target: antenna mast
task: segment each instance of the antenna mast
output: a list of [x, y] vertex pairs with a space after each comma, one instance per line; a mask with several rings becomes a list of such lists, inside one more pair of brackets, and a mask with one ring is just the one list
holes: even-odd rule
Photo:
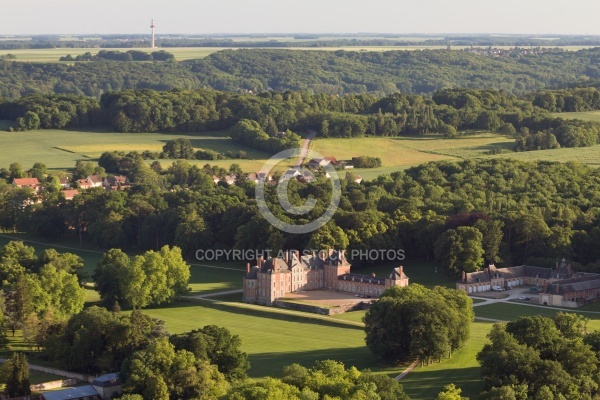
[[151, 27], [152, 36], [151, 39], [151, 48], [155, 48], [155, 24], [154, 19], [152, 19], [150, 27]]

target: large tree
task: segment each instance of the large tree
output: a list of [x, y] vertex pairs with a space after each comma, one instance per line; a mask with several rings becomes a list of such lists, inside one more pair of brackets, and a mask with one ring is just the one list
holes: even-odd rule
[[27, 396], [31, 394], [29, 374], [29, 367], [26, 356], [24, 354], [16, 352], [12, 356], [7, 362], [4, 367], [4, 373], [6, 377], [6, 386], [5, 390], [9, 397]]
[[187, 285], [190, 275], [189, 265], [184, 261], [179, 248], [175, 247], [163, 246], [159, 252], [149, 251], [131, 259], [119, 249], [110, 249], [98, 264], [95, 270], [93, 277], [97, 283], [97, 288], [105, 305], [110, 308], [116, 301], [135, 308], [145, 307], [152, 304], [160, 304], [172, 301], [176, 295], [187, 292]]
[[213, 325], [209, 325], [200, 329], [185, 333], [171, 336], [170, 340], [177, 350], [186, 350], [194, 354], [198, 360], [205, 360], [217, 366], [220, 372], [224, 374], [228, 380], [236, 380], [246, 378], [246, 372], [250, 366], [247, 360], [247, 354], [240, 350], [241, 345], [241, 341], [238, 335], [232, 335], [227, 329]]
[[482, 245], [483, 235], [477, 228], [465, 226], [461, 226], [456, 229], [450, 229], [440, 236], [435, 245], [435, 254], [437, 262], [439, 263], [452, 274], [458, 276], [462, 271], [471, 272], [479, 270], [483, 264], [483, 257], [484, 251]]
[[471, 323], [473, 319], [472, 302], [464, 293], [450, 289], [436, 288], [432, 291], [418, 284], [414, 284], [403, 288], [395, 287], [386, 290], [364, 317], [367, 345], [373, 353], [389, 362], [401, 362], [418, 355], [423, 362], [448, 356], [455, 350], [461, 347], [469, 337]]

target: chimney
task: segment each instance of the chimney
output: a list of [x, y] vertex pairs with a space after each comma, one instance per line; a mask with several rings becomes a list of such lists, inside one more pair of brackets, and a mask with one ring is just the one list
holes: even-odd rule
[[462, 281], [466, 282], [467, 278], [466, 277], [466, 272], [464, 271], [462, 271]]
[[258, 264], [259, 268], [261, 268], [262, 270], [263, 262], [263, 258], [261, 255], [258, 260]]
[[250, 270], [251, 266], [250, 268], [250, 263], [247, 263], [247, 273], [250, 273]]
[[403, 274], [403, 266], [401, 266], [403, 265], [399, 266], [398, 271], [401, 278]]
[[376, 274], [374, 273], [372, 273], [372, 277], [376, 277]]
[[289, 255], [290, 251], [286, 251], [285, 254], [285, 260], [286, 264], [289, 264]]
[[485, 273], [489, 273], [489, 267], [485, 267], [484, 269]]
[[299, 250], [296, 250], [295, 253], [296, 253], [296, 257], [299, 262], [300, 259], [300, 254]]

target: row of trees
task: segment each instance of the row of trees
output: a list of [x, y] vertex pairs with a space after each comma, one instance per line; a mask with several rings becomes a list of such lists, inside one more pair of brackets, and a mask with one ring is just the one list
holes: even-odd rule
[[175, 58], [172, 54], [163, 50], [151, 52], [147, 52], [139, 50], [130, 50], [125, 52], [105, 50], [101, 50], [95, 55], [93, 55], [89, 52], [74, 57], [69, 54], [66, 56], [60, 57], [59, 61], [100, 61], [104, 60], [113, 61], [123, 61], [127, 62], [136, 61], [165, 61], [174, 62]]

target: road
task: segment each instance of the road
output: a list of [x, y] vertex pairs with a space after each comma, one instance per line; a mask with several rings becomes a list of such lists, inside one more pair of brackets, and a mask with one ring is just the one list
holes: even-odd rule
[[303, 142], [301, 147], [299, 156], [298, 157], [297, 162], [294, 168], [300, 168], [304, 162], [308, 154], [309, 149], [311, 141], [316, 135], [316, 131], [310, 130], [309, 130], [307, 135]]

